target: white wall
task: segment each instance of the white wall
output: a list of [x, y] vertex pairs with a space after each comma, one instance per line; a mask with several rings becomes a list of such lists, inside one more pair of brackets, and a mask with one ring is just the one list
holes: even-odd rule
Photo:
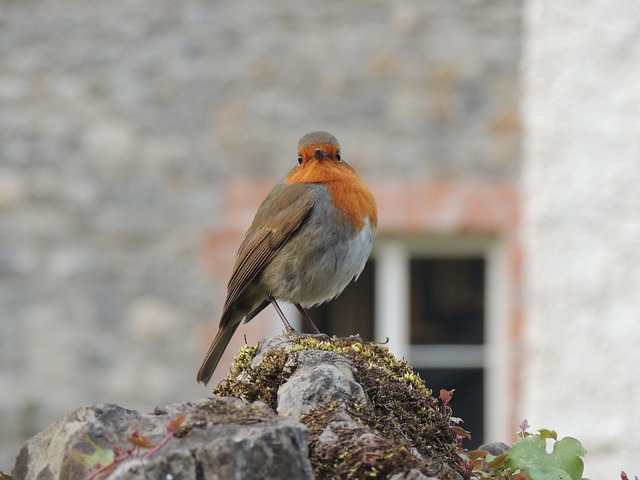
[[525, 201], [525, 226], [526, 342], [521, 413], [535, 427], [555, 428], [561, 436], [571, 435], [581, 440], [587, 451], [585, 476], [595, 480], [620, 478], [620, 470], [640, 475], [640, 230], [640, 3], [636, 0], [563, 0], [529, 0], [525, 8], [525, 49], [523, 61], [523, 106], [524, 136], [523, 197]]

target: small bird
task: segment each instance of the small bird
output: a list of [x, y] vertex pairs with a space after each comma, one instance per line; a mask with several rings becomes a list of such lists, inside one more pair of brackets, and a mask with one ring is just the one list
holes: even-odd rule
[[338, 296], [351, 281], [358, 278], [370, 253], [377, 226], [377, 208], [373, 195], [351, 167], [343, 160], [337, 139], [327, 132], [315, 131], [304, 135], [298, 142], [297, 164], [280, 184], [276, 185], [261, 204], [239, 248], [229, 283], [218, 332], [211, 344], [197, 375], [197, 381], [206, 385], [210, 380], [227, 345], [242, 321], [248, 322], [271, 303], [278, 313], [289, 331], [293, 330], [277, 304], [277, 300], [293, 303], [317, 333], [319, 331], [303, 309], [321, 304]]

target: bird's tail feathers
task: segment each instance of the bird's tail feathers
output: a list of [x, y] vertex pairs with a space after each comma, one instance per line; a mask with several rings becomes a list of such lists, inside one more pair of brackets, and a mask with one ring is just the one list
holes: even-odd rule
[[221, 358], [233, 335], [241, 322], [227, 322], [225, 326], [220, 328], [209, 348], [207, 352], [200, 368], [197, 374], [197, 381], [206, 385], [210, 380]]

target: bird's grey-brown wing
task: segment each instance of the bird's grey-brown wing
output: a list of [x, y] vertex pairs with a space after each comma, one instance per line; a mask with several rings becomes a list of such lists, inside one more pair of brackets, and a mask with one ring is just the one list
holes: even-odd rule
[[240, 246], [229, 284], [221, 321], [221, 326], [230, 319], [229, 313], [244, 291], [251, 282], [269, 263], [288, 239], [300, 226], [314, 207], [314, 199], [310, 188], [303, 184], [279, 184], [269, 194], [258, 210], [251, 226]]

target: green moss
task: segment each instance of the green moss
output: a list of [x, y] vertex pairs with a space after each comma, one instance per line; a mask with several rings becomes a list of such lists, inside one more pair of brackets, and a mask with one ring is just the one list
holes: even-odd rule
[[275, 410], [277, 399], [277, 389], [288, 379], [292, 372], [285, 369], [285, 364], [287, 357], [287, 352], [281, 348], [273, 349], [263, 353], [261, 363], [255, 368], [249, 366], [257, 351], [257, 347], [245, 347], [244, 346], [234, 361], [229, 375], [214, 389], [213, 393], [222, 396], [231, 396], [239, 398], [249, 403], [260, 400], [268, 404]]
[[[374, 413], [371, 407], [358, 404], [344, 406], [337, 403], [323, 405], [301, 419], [310, 429], [310, 457], [316, 478], [336, 478], [347, 479], [378, 478], [413, 468], [424, 470], [424, 463], [410, 452], [408, 446], [394, 439], [388, 438], [376, 430], [371, 421]], [[335, 438], [331, 442], [325, 443], [320, 441], [320, 436], [328, 425]], [[343, 420], [345, 413], [360, 426], [345, 426]], [[368, 441], [361, 441], [364, 435], [369, 435]]]

